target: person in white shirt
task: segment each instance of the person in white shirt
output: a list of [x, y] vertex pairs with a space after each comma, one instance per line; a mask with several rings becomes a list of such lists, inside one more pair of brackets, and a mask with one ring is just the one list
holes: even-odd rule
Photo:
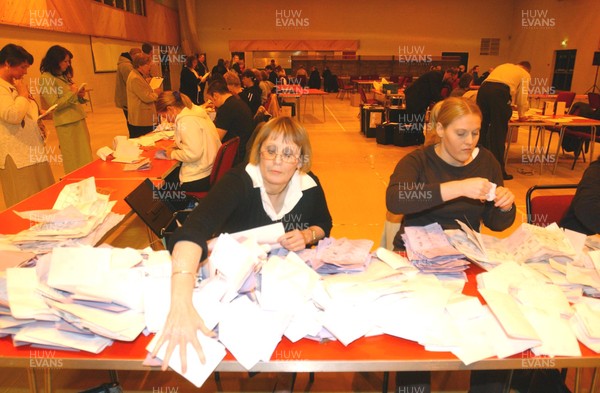
[[481, 145], [491, 151], [501, 165], [504, 180], [510, 180], [514, 177], [506, 172], [504, 158], [506, 137], [508, 130], [508, 123], [512, 114], [512, 105], [516, 106], [520, 120], [525, 119], [525, 112], [529, 109], [528, 102], [528, 94], [531, 66], [528, 61], [523, 61], [517, 64], [506, 63], [495, 68], [483, 83], [477, 94], [477, 103], [483, 115], [480, 136]]

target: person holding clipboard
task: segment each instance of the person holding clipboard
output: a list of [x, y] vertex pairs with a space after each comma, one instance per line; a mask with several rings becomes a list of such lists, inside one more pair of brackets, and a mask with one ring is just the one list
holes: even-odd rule
[[11, 206], [53, 184], [54, 180], [45, 149], [44, 137], [38, 125], [38, 108], [23, 80], [28, 68], [34, 61], [33, 56], [22, 47], [12, 44], [8, 44], [0, 50], [0, 178], [6, 207]]
[[155, 90], [159, 88], [160, 84], [152, 86], [157, 80], [153, 77], [149, 84], [146, 78], [150, 75], [150, 71], [152, 64], [150, 56], [141, 52], [133, 57], [133, 65], [134, 69], [129, 74], [126, 85], [128, 108], [128, 121], [130, 125], [130, 138], [136, 138], [151, 132], [158, 121], [155, 106], [158, 95]]
[[69, 173], [91, 162], [93, 158], [90, 141], [90, 134], [85, 120], [86, 114], [81, 104], [85, 103], [85, 83], [78, 86], [73, 81], [73, 70], [70, 65], [73, 55], [69, 50], [61, 46], [57, 45], [50, 47], [42, 61], [40, 67], [41, 74], [40, 81], [40, 95], [47, 105], [57, 105], [53, 118], [59, 142], [65, 174]]

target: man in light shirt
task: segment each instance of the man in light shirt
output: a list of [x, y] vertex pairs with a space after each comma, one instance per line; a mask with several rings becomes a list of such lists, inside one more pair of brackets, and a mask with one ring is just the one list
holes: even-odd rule
[[523, 61], [517, 64], [505, 63], [495, 68], [483, 83], [477, 94], [477, 103], [483, 113], [480, 139], [482, 146], [491, 151], [501, 165], [504, 180], [510, 180], [514, 177], [506, 172], [504, 160], [505, 145], [508, 128], [508, 123], [512, 114], [512, 105], [516, 106], [521, 121], [525, 118], [525, 112], [529, 109], [528, 100], [528, 94], [531, 66], [528, 61]]

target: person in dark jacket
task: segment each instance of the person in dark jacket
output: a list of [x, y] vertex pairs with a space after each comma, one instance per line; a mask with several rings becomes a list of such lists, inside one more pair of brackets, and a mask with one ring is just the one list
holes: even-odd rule
[[312, 69], [311, 70], [308, 82], [308, 86], [309, 88], [320, 89], [321, 87], [321, 78], [318, 69], [314, 66], [310, 68]]
[[600, 234], [600, 156], [586, 169], [579, 184], [575, 195], [565, 216], [560, 222], [560, 226], [578, 232], [583, 233], [587, 235]]
[[198, 61], [196, 56], [188, 56], [186, 59], [186, 66], [181, 70], [180, 79], [180, 87], [179, 91], [189, 97], [193, 104], [200, 105], [200, 84], [202, 81], [202, 77], [197, 72], [195, 68], [197, 67]]

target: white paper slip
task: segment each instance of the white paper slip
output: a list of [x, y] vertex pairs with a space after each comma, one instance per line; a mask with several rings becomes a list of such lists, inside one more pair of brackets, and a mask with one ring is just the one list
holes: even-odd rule
[[417, 270], [408, 260], [408, 259], [394, 252], [381, 247], [376, 250], [376, 254], [378, 258], [387, 264], [394, 269], [400, 269], [405, 268]]
[[[179, 345], [175, 348], [169, 361], [169, 367], [181, 375], [197, 387], [201, 387], [226, 355], [225, 347], [215, 339], [208, 337], [199, 331], [197, 337], [203, 351], [205, 358], [205, 364], [201, 363], [194, 347], [189, 342], [186, 349], [187, 356], [186, 358], [187, 368], [186, 373], [182, 373], [182, 368]], [[158, 332], [146, 348], [150, 352], [152, 352], [161, 334]], [[157, 354], [157, 358], [164, 359], [168, 343], [164, 343]]]
[[55, 111], [57, 109], [58, 105], [59, 104], [55, 104], [51, 106], [44, 112], [45, 113], [39, 115], [37, 120], [39, 120], [49, 115]]
[[19, 319], [34, 319], [50, 321], [55, 321], [59, 319], [52, 312], [41, 296], [36, 290], [38, 286], [38, 280], [35, 268], [9, 268], [7, 271], [7, 290], [10, 309], [13, 317]]
[[540, 339], [536, 332], [526, 318], [515, 301], [510, 295], [490, 289], [479, 288], [479, 291], [492, 311], [495, 317], [497, 318], [509, 337], [520, 339], [538, 340]]

